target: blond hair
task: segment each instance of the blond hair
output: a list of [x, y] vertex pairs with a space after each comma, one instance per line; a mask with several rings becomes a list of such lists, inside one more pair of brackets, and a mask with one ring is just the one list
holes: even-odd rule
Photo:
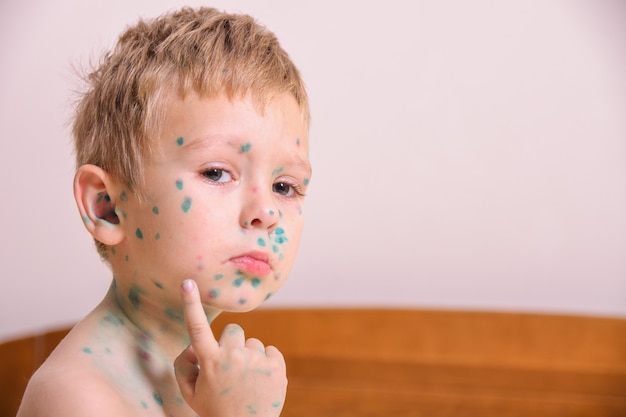
[[248, 15], [224, 13], [212, 8], [184, 8], [149, 21], [141, 20], [122, 34], [113, 50], [104, 56], [99, 66], [86, 77], [88, 87], [78, 101], [73, 126], [77, 165], [94, 164], [105, 170], [116, 179], [124, 181], [129, 188], [141, 196], [142, 188], [142, 160], [152, 149], [151, 139], [158, 135], [168, 99], [176, 93], [181, 99], [192, 92], [210, 98], [224, 93], [231, 99], [250, 93], [261, 109], [273, 96], [283, 93], [291, 93], [299, 104], [304, 122], [308, 125], [309, 119], [308, 99], [299, 71], [279, 43], [275, 35]]

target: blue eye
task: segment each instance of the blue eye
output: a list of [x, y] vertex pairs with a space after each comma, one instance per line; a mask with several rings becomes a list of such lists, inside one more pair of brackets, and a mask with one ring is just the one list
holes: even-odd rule
[[222, 169], [215, 168], [211, 168], [206, 170], [202, 172], [202, 175], [209, 180], [213, 182], [221, 183], [225, 183], [231, 181], [232, 181], [232, 176], [226, 171]]
[[288, 197], [292, 197], [295, 195], [303, 196], [298, 186], [287, 183], [287, 182], [282, 181], [273, 184], [272, 188], [274, 192], [283, 196]]

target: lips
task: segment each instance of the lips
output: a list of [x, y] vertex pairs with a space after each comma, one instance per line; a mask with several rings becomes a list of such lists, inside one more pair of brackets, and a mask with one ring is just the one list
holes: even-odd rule
[[271, 272], [271, 268], [268, 255], [262, 252], [252, 252], [244, 254], [229, 259], [229, 262], [237, 266], [241, 271], [260, 276], [266, 276]]

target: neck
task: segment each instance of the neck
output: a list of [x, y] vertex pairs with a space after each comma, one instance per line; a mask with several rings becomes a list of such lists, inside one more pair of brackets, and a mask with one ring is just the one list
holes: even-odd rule
[[[141, 354], [148, 356], [152, 355], [163, 356], [171, 363], [189, 344], [189, 338], [183, 315], [181, 302], [175, 302], [168, 304], [165, 300], [152, 296], [146, 291], [134, 285], [125, 284], [123, 280], [114, 279], [107, 295], [107, 299], [119, 316], [127, 325], [127, 329], [132, 333], [137, 343], [137, 347]], [[212, 322], [220, 312], [216, 310], [206, 311], [208, 323]]]

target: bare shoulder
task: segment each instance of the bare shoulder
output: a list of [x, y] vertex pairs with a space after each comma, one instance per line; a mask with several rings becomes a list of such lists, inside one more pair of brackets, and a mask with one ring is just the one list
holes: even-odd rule
[[102, 378], [90, 370], [81, 370], [74, 367], [64, 370], [52, 363], [46, 363], [32, 376], [25, 393], [17, 417], [49, 417], [62, 416], [66, 417], [79, 416], [122, 416], [131, 415], [129, 408], [123, 401], [118, 392]]
[[113, 383], [110, 373], [105, 371], [124, 365], [115, 362], [112, 357], [109, 361], [96, 357], [97, 341], [93, 336], [96, 331], [103, 332], [99, 329], [94, 329], [93, 320], [88, 316], [75, 327], [57, 347], [31, 378], [23, 397], [18, 417], [59, 416], [67, 417], [78, 416], [124, 416], [133, 414], [124, 395], [121, 395], [120, 387]]

